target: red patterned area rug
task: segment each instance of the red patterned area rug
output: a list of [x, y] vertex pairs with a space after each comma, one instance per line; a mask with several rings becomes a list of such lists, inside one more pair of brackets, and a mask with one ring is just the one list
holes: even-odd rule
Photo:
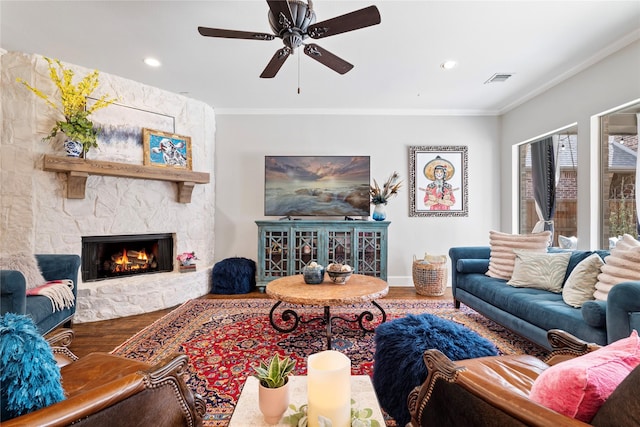
[[[190, 361], [186, 380], [190, 388], [205, 398], [208, 407], [204, 422], [205, 427], [227, 426], [247, 376], [253, 373], [252, 366], [276, 353], [297, 359], [294, 375], [306, 375], [306, 356], [327, 349], [326, 327], [320, 321], [304, 322], [323, 315], [323, 307], [304, 307], [283, 303], [276, 311], [277, 324], [281, 322], [281, 315], [285, 309], [294, 309], [302, 317], [298, 328], [288, 333], [276, 332], [269, 322], [269, 313], [274, 301], [266, 299], [199, 299], [188, 301], [173, 311], [138, 333], [115, 349], [112, 353], [153, 364], [176, 352], [186, 353]], [[378, 302], [387, 313], [387, 321], [410, 314], [430, 313], [462, 324], [493, 341], [502, 354], [519, 354], [524, 353], [542, 356], [546, 351], [508, 331], [465, 306], [456, 310], [451, 302], [383, 299]], [[352, 375], [373, 375], [374, 333], [362, 331], [358, 324], [337, 319], [333, 324], [332, 348], [344, 353], [352, 360]], [[363, 321], [365, 327], [372, 329], [381, 322], [380, 311], [370, 304], [332, 308], [331, 315], [353, 319], [365, 309], [375, 316], [371, 322]], [[394, 425], [393, 420], [387, 425]]]

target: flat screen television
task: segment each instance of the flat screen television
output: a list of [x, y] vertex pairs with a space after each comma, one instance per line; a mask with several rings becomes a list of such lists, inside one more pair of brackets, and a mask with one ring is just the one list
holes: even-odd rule
[[370, 180], [370, 156], [265, 156], [265, 190], [264, 205], [265, 216], [369, 216], [370, 210], [369, 188]]

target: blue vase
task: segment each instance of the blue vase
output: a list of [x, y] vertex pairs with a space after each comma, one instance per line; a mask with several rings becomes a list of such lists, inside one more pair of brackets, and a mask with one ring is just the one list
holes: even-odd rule
[[306, 284], [320, 284], [323, 282], [324, 278], [325, 269], [322, 267], [311, 268], [307, 266], [302, 269], [303, 274], [303, 278]]
[[378, 221], [382, 221], [386, 219], [386, 212], [385, 205], [383, 204], [376, 204], [372, 215], [373, 220]]
[[67, 140], [64, 142], [64, 146], [67, 156], [74, 157], [80, 157], [83, 151], [83, 146], [81, 142], [71, 140]]

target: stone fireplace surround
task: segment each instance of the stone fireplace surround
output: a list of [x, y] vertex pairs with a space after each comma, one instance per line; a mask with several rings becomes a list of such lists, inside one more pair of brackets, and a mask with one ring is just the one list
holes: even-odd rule
[[[59, 118], [38, 98], [15, 81], [19, 76], [50, 95], [55, 93], [55, 87], [49, 79], [46, 62], [38, 55], [10, 52], [1, 56], [0, 162], [0, 252], [24, 251], [34, 253], [81, 253], [81, 236], [168, 233], [174, 234], [174, 254], [194, 251], [198, 258], [196, 272], [180, 273], [176, 260], [172, 272], [126, 277], [84, 283], [79, 272], [77, 311], [74, 322], [86, 322], [110, 319], [164, 309], [209, 292], [214, 243], [214, 172], [215, 114], [210, 106], [183, 96], [101, 72], [99, 86], [94, 94], [98, 97], [104, 93], [117, 97], [119, 104], [175, 117], [175, 133], [191, 136], [193, 170], [210, 173], [211, 183], [196, 186], [190, 203], [178, 203], [176, 184], [171, 182], [102, 176], [88, 176], [85, 199], [69, 199], [65, 198], [67, 181], [63, 174], [42, 171], [44, 154], [62, 155], [60, 145], [40, 142]], [[81, 77], [92, 70], [66, 63]], [[99, 159], [100, 152], [96, 151], [95, 158]]]

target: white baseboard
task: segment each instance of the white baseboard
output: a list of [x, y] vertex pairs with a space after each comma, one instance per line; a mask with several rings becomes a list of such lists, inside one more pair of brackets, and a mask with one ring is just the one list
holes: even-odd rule
[[[414, 287], [413, 278], [409, 276], [388, 276], [387, 281], [388, 285], [394, 287]], [[451, 287], [450, 283], [450, 277], [448, 277], [447, 283], [447, 287]]]

